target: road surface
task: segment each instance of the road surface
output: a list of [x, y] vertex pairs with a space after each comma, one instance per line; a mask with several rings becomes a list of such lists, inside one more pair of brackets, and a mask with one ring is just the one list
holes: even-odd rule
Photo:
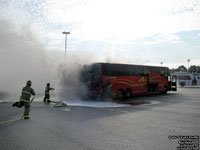
[[34, 150], [38, 149], [45, 150], [162, 150], [176, 150], [179, 145], [178, 143], [179, 139], [170, 139], [168, 137], [182, 135], [180, 136], [196, 135], [200, 136], [200, 88], [190, 89], [192, 88], [179, 88], [177, 92], [171, 92], [165, 95], [154, 95], [137, 97], [133, 98], [133, 101], [140, 101], [149, 102], [149, 104], [117, 107], [87, 107], [79, 106], [57, 107], [52, 107], [52, 105], [46, 105], [41, 102], [33, 102], [31, 109], [31, 120], [18, 120], [5, 123], [4, 121], [19, 119], [24, 110], [11, 107], [12, 102], [0, 102], [0, 150]]

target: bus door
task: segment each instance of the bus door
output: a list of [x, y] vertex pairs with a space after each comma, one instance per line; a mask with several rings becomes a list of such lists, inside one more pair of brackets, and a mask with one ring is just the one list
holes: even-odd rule
[[173, 91], [177, 91], [177, 77], [176, 76], [172, 76], [171, 85], [171, 90]]
[[149, 85], [149, 73], [147, 73], [147, 91], [148, 93], [150, 88]]
[[147, 72], [143, 77], [142, 75], [139, 82], [140, 82], [144, 83], [141, 85], [141, 92], [146, 93], [148, 92], [149, 86], [149, 75]]
[[159, 84], [158, 74], [156, 73], [148, 73], [147, 80], [148, 89], [148, 93], [157, 93], [158, 91], [158, 82]]
[[172, 89], [172, 76], [168, 76], [168, 91], [171, 91]]

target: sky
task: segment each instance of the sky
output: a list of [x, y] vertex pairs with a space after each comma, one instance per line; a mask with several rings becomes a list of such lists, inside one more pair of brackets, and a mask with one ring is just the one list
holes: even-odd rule
[[95, 56], [95, 61], [102, 61], [126, 63], [153, 65], [162, 65], [159, 63], [163, 61], [163, 65], [176, 68], [180, 65], [187, 65], [187, 59], [191, 60], [190, 65], [200, 65], [200, 56], [198, 55], [200, 48], [200, 0], [139, 0], [54, 0], [0, 0], [0, 19], [8, 22], [13, 25], [13, 30], [24, 36], [22, 31], [25, 26], [29, 30], [48, 51], [62, 51], [64, 56], [64, 36], [61, 32], [66, 31], [71, 33], [67, 38], [67, 49], [68, 57], [76, 53], [90, 53]]

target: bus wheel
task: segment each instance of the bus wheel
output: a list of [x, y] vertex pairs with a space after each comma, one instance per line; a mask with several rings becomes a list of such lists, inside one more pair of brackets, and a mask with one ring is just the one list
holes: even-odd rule
[[132, 93], [131, 89], [127, 89], [125, 94], [126, 98], [131, 98], [132, 94]]
[[124, 92], [122, 90], [118, 90], [117, 94], [117, 98], [120, 100], [122, 100], [124, 97]]

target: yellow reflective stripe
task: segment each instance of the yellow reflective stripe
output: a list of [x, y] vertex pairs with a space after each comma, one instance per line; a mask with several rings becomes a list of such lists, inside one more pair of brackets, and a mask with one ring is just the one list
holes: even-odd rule
[[28, 115], [24, 115], [24, 117], [31, 117]]
[[30, 102], [30, 100], [27, 100], [20, 98], [20, 101], [26, 102]]
[[27, 94], [31, 95], [31, 92], [27, 91], [23, 90], [25, 91], [22, 91], [23, 94]]

